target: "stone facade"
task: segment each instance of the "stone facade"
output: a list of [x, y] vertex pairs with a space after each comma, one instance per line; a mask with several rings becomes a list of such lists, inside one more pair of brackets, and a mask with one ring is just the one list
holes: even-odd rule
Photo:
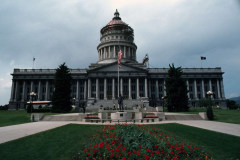
[[[101, 34], [100, 43], [97, 48], [98, 52], [98, 62], [90, 65], [88, 69], [71, 69], [70, 71], [73, 79], [71, 96], [76, 99], [75, 105], [79, 106], [87, 104], [88, 108], [97, 109], [102, 105], [105, 106], [110, 106], [117, 105], [118, 89], [118, 82], [120, 85], [119, 90], [120, 94], [124, 96], [124, 105], [130, 106], [141, 105], [147, 98], [152, 106], [152, 104], [160, 106], [164, 105], [162, 97], [166, 96], [164, 84], [167, 76], [168, 68], [148, 68], [145, 64], [136, 62], [136, 53], [137, 47], [134, 41], [134, 32], [132, 28], [120, 19], [118, 12], [116, 10], [114, 18], [105, 26], [101, 30]], [[26, 102], [30, 100], [30, 92], [36, 92], [36, 100], [41, 101], [50, 101], [54, 90], [54, 79], [55, 69], [14, 69], [13, 74], [11, 96], [10, 98], [9, 107], [13, 109], [18, 108], [23, 108], [26, 106]], [[226, 103], [225, 99], [222, 72], [221, 68], [217, 67], [218, 68], [183, 68], [183, 77], [186, 81], [187, 87], [189, 91], [188, 95], [191, 108], [192, 107], [196, 107], [199, 100], [207, 97], [207, 91], [211, 91], [214, 93], [212, 98], [220, 107], [226, 107]], [[119, 71], [120, 75], [119, 82], [118, 81], [118, 65], [117, 61], [119, 48], [123, 54], [121, 62], [121, 67]]]

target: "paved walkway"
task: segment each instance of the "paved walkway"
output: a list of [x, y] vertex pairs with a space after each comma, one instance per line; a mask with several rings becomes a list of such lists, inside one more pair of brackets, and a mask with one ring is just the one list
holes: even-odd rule
[[[14, 125], [12, 126], [0, 127], [0, 144], [3, 143], [20, 138], [30, 135], [45, 131], [51, 129], [72, 123], [77, 124], [87, 124], [98, 125], [101, 123], [89, 123], [74, 121], [60, 121], [56, 122], [50, 121], [52, 122], [45, 121], [41, 121], [43, 122], [25, 123], [27, 124]], [[238, 136], [240, 137], [240, 125], [220, 122], [207, 121], [201, 120], [188, 120], [184, 121], [163, 121], [155, 123], [150, 123], [153, 124], [158, 124], [173, 123], [177, 123], [191, 126], [205, 129], [214, 131], [228, 134]], [[143, 124], [151, 124], [149, 123], [140, 123]], [[111, 123], [104, 123], [106, 125]]]

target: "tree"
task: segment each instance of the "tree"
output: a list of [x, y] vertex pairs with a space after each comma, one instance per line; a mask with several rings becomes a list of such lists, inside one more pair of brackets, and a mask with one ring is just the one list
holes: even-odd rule
[[54, 83], [55, 87], [52, 98], [52, 105], [53, 103], [52, 111], [60, 113], [67, 112], [71, 111], [72, 108], [71, 103], [71, 83], [72, 79], [69, 68], [63, 62], [56, 70]]
[[182, 77], [182, 72], [183, 74], [181, 67], [176, 68], [175, 69], [174, 64], [171, 65], [173, 66], [169, 65], [170, 68], [168, 72], [168, 76], [166, 79], [166, 85], [165, 83], [166, 89], [166, 106], [170, 112], [176, 111], [177, 112], [184, 111], [188, 111], [189, 107], [188, 106], [188, 98], [187, 94], [188, 92], [186, 84]]
[[237, 109], [238, 109], [238, 104], [237, 106], [236, 101], [231, 100], [227, 99], [227, 108], [232, 110]]
[[198, 106], [201, 107], [211, 107], [215, 105], [213, 101], [209, 98], [208, 99], [206, 98], [202, 98], [204, 99], [200, 99], [198, 103]]

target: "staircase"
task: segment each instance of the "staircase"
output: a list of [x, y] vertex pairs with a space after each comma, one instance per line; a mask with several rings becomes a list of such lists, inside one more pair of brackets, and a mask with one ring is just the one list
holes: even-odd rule
[[203, 120], [200, 116], [199, 114], [178, 114], [174, 115], [174, 114], [169, 115], [165, 114], [165, 119], [168, 120]]
[[81, 120], [79, 114], [73, 113], [75, 114], [67, 114], [55, 115], [43, 116], [45, 117], [41, 120], [43, 121], [77, 121]]

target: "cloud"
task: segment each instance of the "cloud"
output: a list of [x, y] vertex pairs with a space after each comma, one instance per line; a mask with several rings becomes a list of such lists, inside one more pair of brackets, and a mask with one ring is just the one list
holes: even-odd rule
[[[168, 63], [174, 63], [178, 66], [187, 67], [201, 67], [200, 56], [206, 56], [207, 60], [202, 66], [211, 67], [221, 66], [224, 73], [224, 83], [227, 98], [233, 93], [240, 94], [237, 80], [240, 79], [239, 71], [240, 65], [240, 35], [240, 9], [239, 1], [235, 0], [213, 0], [204, 2], [200, 0], [191, 1], [187, 0], [133, 0], [129, 1], [125, 0], [105, 0], [101, 1], [97, 0], [86, 1], [82, 0], [64, 0], [40, 1], [34, 0], [30, 1], [22, 0], [11, 1], [7, 0], [2, 0], [0, 8], [0, 45], [0, 67], [1, 69], [0, 76], [5, 79], [4, 85], [9, 86], [12, 76], [7, 73], [12, 73], [13, 68], [32, 68], [33, 63], [31, 58], [36, 57], [35, 68], [57, 68], [59, 64], [65, 62], [70, 68], [87, 68], [91, 63], [95, 63], [98, 59], [96, 46], [99, 44], [100, 33], [100, 29], [112, 19], [115, 9], [119, 10], [122, 20], [127, 23], [134, 29], [135, 35], [135, 42], [138, 47], [137, 54], [138, 61], [141, 61], [147, 52], [150, 57], [150, 66], [155, 67], [168, 67]], [[7, 103], [10, 93], [9, 87], [7, 93], [0, 93], [0, 103]], [[0, 87], [1, 92], [4, 87]]]

